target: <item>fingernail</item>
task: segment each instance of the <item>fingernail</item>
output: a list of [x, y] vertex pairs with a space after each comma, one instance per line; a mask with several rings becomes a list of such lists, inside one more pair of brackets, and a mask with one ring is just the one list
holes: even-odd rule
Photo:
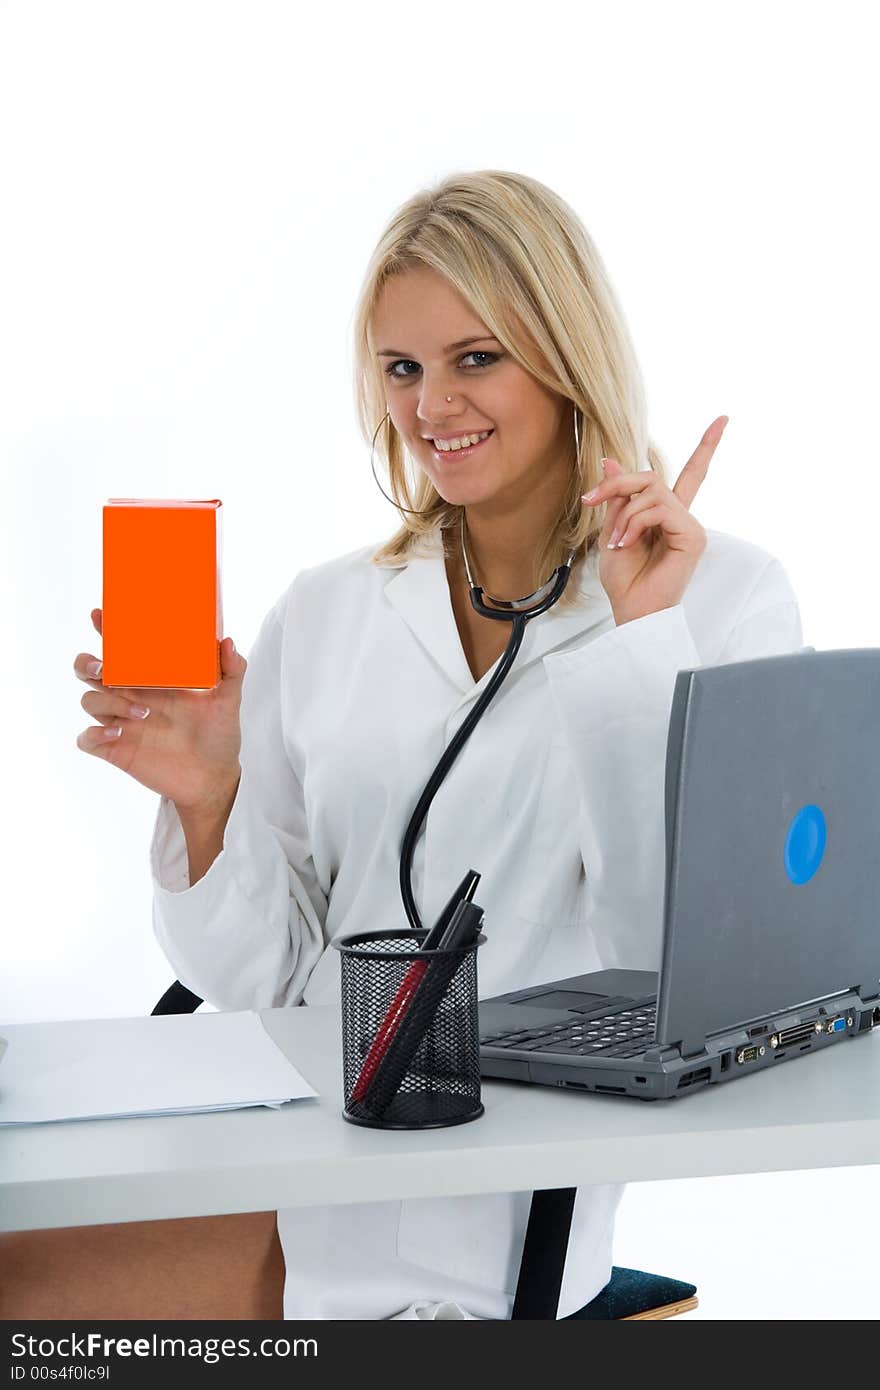
[[132, 717], [144, 719], [149, 715], [150, 711], [149, 707], [141, 707], [134, 704], [129, 706], [129, 712]]
[[609, 540], [608, 547], [606, 548], [614, 548], [620, 536], [620, 532], [616, 529], [614, 529]]
[[581, 497], [581, 501], [591, 502], [595, 501], [597, 497], [599, 489], [595, 488]]
[[87, 674], [93, 677], [97, 677], [100, 676], [103, 664], [102, 661], [94, 661], [87, 664]]
[[103, 730], [103, 737], [106, 739], [111, 739], [120, 737], [122, 733], [122, 725], [108, 727]]

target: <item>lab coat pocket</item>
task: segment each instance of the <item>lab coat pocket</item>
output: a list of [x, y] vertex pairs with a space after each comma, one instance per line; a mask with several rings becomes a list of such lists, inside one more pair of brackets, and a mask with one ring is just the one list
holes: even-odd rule
[[580, 801], [572, 766], [570, 747], [560, 738], [554, 738], [551, 743], [531, 835], [523, 857], [523, 866], [515, 908], [516, 916], [530, 924], [551, 927], [575, 925], [583, 917], [584, 868], [579, 835]]

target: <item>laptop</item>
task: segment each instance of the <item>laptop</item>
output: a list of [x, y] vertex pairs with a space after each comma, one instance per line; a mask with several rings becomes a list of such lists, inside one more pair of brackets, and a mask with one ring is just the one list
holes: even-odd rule
[[481, 1075], [650, 1100], [688, 1095], [708, 1085], [747, 1076], [880, 1030], [880, 648], [819, 651], [809, 648], [796, 653], [681, 671], [676, 676], [668, 732], [665, 777], [666, 865], [661, 971], [611, 969], [545, 983], [479, 1002]]

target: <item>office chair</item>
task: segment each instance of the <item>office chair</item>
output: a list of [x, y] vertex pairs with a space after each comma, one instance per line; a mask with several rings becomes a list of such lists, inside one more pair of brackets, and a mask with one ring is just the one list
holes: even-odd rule
[[[534, 1195], [524, 1246], [511, 1320], [556, 1320], [560, 1291], [576, 1188], [540, 1190]], [[612, 1279], [591, 1302], [562, 1320], [665, 1320], [693, 1310], [698, 1306], [695, 1286], [685, 1282], [624, 1267], [612, 1267]], [[195, 1013], [203, 1000], [176, 980], [165, 992], [152, 1010], [152, 1015]]]

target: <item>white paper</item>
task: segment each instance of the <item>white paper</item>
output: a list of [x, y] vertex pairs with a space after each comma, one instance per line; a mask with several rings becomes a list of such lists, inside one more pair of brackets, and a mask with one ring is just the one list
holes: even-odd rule
[[1, 1028], [8, 1045], [0, 1067], [0, 1126], [96, 1118], [183, 1114], [263, 1105], [274, 1106], [317, 1094], [269, 1037], [256, 1011], [5, 1024]]

